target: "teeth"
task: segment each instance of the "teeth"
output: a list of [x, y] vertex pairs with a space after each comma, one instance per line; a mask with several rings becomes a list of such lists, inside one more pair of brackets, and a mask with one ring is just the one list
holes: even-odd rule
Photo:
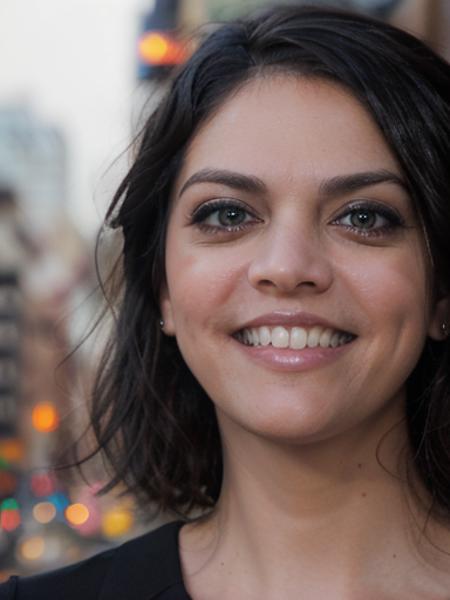
[[294, 349], [302, 349], [306, 347], [308, 335], [305, 329], [299, 327], [295, 327], [291, 329], [290, 343], [290, 347]]
[[269, 328], [267, 327], [260, 327], [259, 330], [259, 341], [262, 346], [266, 346], [270, 344], [271, 340], [271, 332]]
[[283, 327], [275, 327], [272, 331], [272, 346], [279, 348], [285, 348], [289, 347], [289, 331]]
[[310, 329], [299, 327], [294, 327], [290, 329], [280, 326], [272, 328], [264, 326], [262, 327], [242, 330], [238, 333], [237, 338], [246, 345], [257, 346], [267, 346], [270, 344], [277, 348], [305, 349], [305, 347], [312, 348], [320, 347], [325, 348], [331, 347], [332, 348], [345, 344], [352, 340], [354, 336], [348, 333], [337, 331], [319, 326], [315, 326]]
[[322, 328], [316, 326], [311, 329], [308, 334], [307, 345], [310, 348], [314, 348], [318, 346], [319, 344], [320, 336], [322, 332]]
[[319, 346], [322, 347], [326, 347], [330, 346], [331, 338], [334, 332], [330, 329], [325, 329], [321, 334], [319, 340]]
[[259, 345], [260, 342], [259, 337], [259, 332], [257, 328], [255, 328], [251, 330], [252, 334], [253, 345]]
[[334, 348], [338, 346], [340, 341], [340, 338], [341, 336], [339, 332], [335, 332], [331, 337], [330, 344], [330, 346]]

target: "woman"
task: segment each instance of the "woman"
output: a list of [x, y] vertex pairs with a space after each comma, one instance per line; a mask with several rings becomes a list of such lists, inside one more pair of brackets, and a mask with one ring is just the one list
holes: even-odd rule
[[156, 598], [160, 599], [299, 598], [417, 598], [444, 599], [450, 596], [450, 392], [448, 335], [450, 271], [450, 67], [411, 35], [364, 17], [320, 9], [278, 8], [248, 19], [224, 25], [209, 36], [177, 75], [163, 101], [148, 121], [135, 162], [112, 203], [107, 220], [123, 231], [123, 279], [116, 325], [95, 385], [92, 421], [100, 448], [115, 470], [109, 488], [121, 482], [152, 505], [184, 518], [136, 540], [70, 568], [24, 580], [13, 579], [1, 589], [0, 598]]

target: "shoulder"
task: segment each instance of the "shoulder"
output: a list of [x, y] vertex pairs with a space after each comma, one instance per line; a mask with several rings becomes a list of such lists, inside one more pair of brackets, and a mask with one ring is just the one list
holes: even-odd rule
[[67, 600], [78, 597], [84, 600], [91, 600], [91, 598], [97, 598], [106, 574], [115, 554], [116, 550], [108, 550], [89, 559], [54, 571], [25, 578], [14, 577], [8, 582], [0, 586], [0, 600], [38, 600], [46, 598], [67, 598]]
[[25, 578], [12, 577], [7, 583], [0, 585], [0, 600], [70, 600], [112, 600], [128, 598], [138, 599], [142, 597], [148, 600], [163, 590], [181, 583], [181, 571], [178, 552], [178, 531], [183, 523], [175, 522], [163, 526], [149, 533], [129, 541], [118, 547], [101, 553], [81, 562], [53, 571]]

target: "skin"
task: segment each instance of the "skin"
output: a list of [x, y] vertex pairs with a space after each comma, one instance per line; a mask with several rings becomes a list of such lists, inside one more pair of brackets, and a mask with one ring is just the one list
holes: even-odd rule
[[[448, 558], [420, 541], [414, 519], [421, 523], [422, 515], [409, 501], [402, 482], [407, 439], [404, 422], [405, 382], [418, 360], [427, 336], [442, 340], [440, 326], [448, 311], [447, 299], [435, 304], [430, 299], [430, 273], [424, 239], [405, 187], [389, 181], [346, 191], [323, 192], [324, 183], [334, 177], [371, 171], [402, 175], [397, 162], [369, 114], [348, 92], [329, 82], [278, 75], [252, 80], [227, 100], [193, 138], [173, 193], [166, 248], [166, 284], [160, 294], [165, 334], [175, 336], [183, 357], [216, 406], [224, 453], [224, 483], [218, 504], [211, 516], [181, 529], [180, 551], [186, 588], [195, 600], [211, 598], [298, 598], [300, 589], [305, 598], [398, 598], [447, 598], [450, 584]], [[231, 335], [251, 319], [276, 310], [311, 312], [358, 337], [334, 361], [298, 372], [278, 370], [256, 362]], [[217, 229], [217, 211], [199, 226], [191, 215], [201, 206], [225, 197], [246, 206], [245, 226], [237, 230]], [[349, 224], [349, 207], [361, 200], [375, 202], [398, 215], [401, 225], [387, 226], [388, 221], [377, 213], [378, 225], [370, 235]], [[211, 181], [186, 184], [192, 176], [205, 169], [225, 170], [258, 178], [265, 189], [250, 191]], [[448, 545], [448, 531], [432, 523], [433, 538]]]

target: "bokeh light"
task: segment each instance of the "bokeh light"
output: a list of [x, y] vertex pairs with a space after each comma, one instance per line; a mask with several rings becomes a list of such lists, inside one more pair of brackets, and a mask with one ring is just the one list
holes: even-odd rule
[[41, 502], [37, 504], [33, 507], [33, 516], [36, 521], [42, 524], [46, 524], [50, 522], [55, 518], [56, 514], [56, 509], [55, 505], [51, 502]]
[[83, 525], [87, 521], [89, 517], [89, 510], [84, 504], [80, 503], [75, 503], [68, 506], [65, 511], [65, 516], [70, 525], [75, 527]]
[[37, 560], [43, 556], [45, 549], [45, 541], [43, 537], [39, 536], [32, 536], [22, 541], [19, 547], [20, 556], [24, 559], [28, 561], [32, 561]]
[[11, 471], [7, 463], [4, 459], [0, 458], [0, 497], [4, 497], [10, 495], [16, 490], [18, 482], [17, 477], [15, 473]]
[[114, 507], [105, 512], [102, 519], [102, 532], [106, 537], [111, 538], [121, 537], [129, 531], [133, 525], [134, 521], [132, 512], [126, 508], [122, 507]]
[[30, 482], [30, 486], [32, 491], [35, 496], [39, 497], [48, 496], [52, 494], [55, 490], [55, 478], [51, 473], [47, 472], [41, 472], [32, 474]]
[[32, 413], [32, 420], [33, 426], [38, 432], [46, 433], [54, 431], [59, 426], [59, 417], [56, 408], [49, 402], [40, 402], [34, 406]]
[[58, 513], [63, 513], [70, 503], [66, 495], [62, 492], [57, 492], [50, 495], [47, 499], [50, 502], [54, 505]]
[[8, 438], [0, 440], [0, 456], [4, 459], [9, 462], [18, 462], [23, 459], [24, 451], [24, 445], [22, 441], [16, 438]]
[[186, 52], [182, 45], [173, 38], [166, 34], [153, 31], [143, 35], [139, 42], [139, 53], [142, 59], [147, 63], [153, 65], [169, 65], [180, 64], [186, 59]]
[[0, 507], [0, 528], [5, 531], [9, 532], [13, 531], [18, 528], [21, 523], [21, 518], [19, 506], [18, 502], [13, 498], [7, 498], [1, 502]]

